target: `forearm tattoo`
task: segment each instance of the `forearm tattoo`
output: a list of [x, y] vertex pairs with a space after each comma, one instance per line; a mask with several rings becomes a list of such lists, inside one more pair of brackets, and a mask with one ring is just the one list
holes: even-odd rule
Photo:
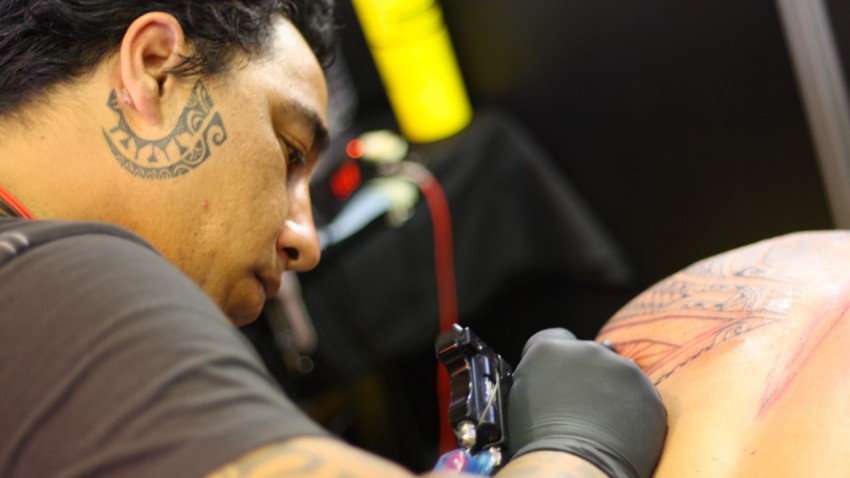
[[119, 105], [116, 92], [112, 90], [107, 103], [108, 107], [117, 113], [117, 125], [108, 130], [103, 129], [103, 135], [115, 158], [125, 170], [135, 176], [147, 179], [167, 179], [185, 174], [197, 167], [209, 158], [213, 147], [221, 146], [227, 140], [227, 134], [221, 118], [202, 81], [198, 80], [194, 87], [188, 103], [184, 108], [173, 130], [163, 138], [155, 139], [143, 139], [130, 128]]
[[[835, 274], [850, 263], [850, 234], [842, 232], [825, 233], [801, 233], [759, 243], [702, 261], [655, 285], [628, 304], [602, 329], [599, 339], [612, 341], [618, 353], [635, 360], [657, 386], [694, 361], [708, 354], [720, 344], [766, 327], [771, 327], [793, 318], [790, 311], [800, 297], [813, 282], [827, 274]], [[799, 351], [789, 351], [785, 367], [800, 367], [805, 363], [812, 348], [838, 321], [847, 316], [847, 303], [830, 305], [830, 311], [807, 317], [809, 330], [800, 340]], [[785, 386], [780, 384], [770, 385], [763, 404], [767, 405]], [[776, 376], [793, 377], [795, 372], [789, 368], [778, 370]]]
[[260, 449], [221, 469], [209, 478], [234, 478], [251, 477], [255, 478], [272, 477], [308, 477], [321, 471], [323, 465], [322, 459], [313, 453], [292, 446], [286, 443], [282, 443]]
[[375, 457], [367, 453], [348, 449], [341, 451], [338, 447], [318, 448], [300, 445], [289, 442], [283, 442], [267, 446], [250, 453], [218, 470], [206, 478], [372, 478], [376, 476], [388, 476]]

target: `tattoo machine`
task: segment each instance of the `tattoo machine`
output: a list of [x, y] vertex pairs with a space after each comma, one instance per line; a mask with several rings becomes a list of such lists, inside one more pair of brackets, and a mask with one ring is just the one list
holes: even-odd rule
[[489, 475], [502, 464], [502, 448], [505, 443], [505, 420], [503, 408], [508, 391], [512, 383], [512, 367], [468, 328], [463, 328], [455, 324], [452, 329], [442, 334], [436, 341], [437, 357], [448, 371], [450, 382], [449, 423], [454, 430], [460, 448], [444, 454], [437, 463], [436, 470], [448, 470]]

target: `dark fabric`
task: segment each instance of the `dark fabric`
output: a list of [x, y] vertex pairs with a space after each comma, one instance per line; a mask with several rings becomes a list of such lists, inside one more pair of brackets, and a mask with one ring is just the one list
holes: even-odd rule
[[[150, 248], [126, 232], [103, 225], [59, 224], [1, 219], [0, 224], [0, 249], [8, 252], [0, 268], [0, 477], [82, 477], [201, 476], [259, 446], [298, 435], [326, 434], [287, 399], [267, 373], [249, 344], [195, 285]], [[11, 257], [7, 246], [20, 247], [20, 225], [29, 228], [24, 234], [32, 244]]]

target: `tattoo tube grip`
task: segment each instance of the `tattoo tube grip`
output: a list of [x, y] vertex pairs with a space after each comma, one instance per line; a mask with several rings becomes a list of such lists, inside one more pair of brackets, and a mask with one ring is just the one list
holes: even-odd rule
[[457, 436], [459, 445], [473, 453], [488, 447], [499, 446], [505, 441], [505, 426], [503, 407], [507, 393], [512, 383], [512, 367], [468, 328], [463, 328], [455, 324], [452, 329], [442, 334], [437, 340], [436, 345], [437, 357], [447, 369], [450, 381], [449, 421]]

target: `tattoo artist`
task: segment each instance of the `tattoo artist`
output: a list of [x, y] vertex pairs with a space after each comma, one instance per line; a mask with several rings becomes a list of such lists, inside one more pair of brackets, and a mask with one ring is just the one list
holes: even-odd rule
[[[193, 476], [378, 477], [410, 476], [405, 469], [343, 443], [311, 421], [286, 398], [236, 328], [257, 318], [267, 297], [277, 292], [283, 270], [305, 271], [317, 265], [319, 253], [309, 197], [309, 179], [326, 142], [327, 94], [322, 66], [330, 59], [335, 27], [331, 0], [0, 0], [0, 477], [189, 477]], [[649, 477], [658, 458], [666, 429], [664, 408], [650, 381], [630, 362], [596, 344], [577, 341], [564, 330], [549, 330], [530, 339], [508, 399], [511, 459], [499, 474], [502, 478], [586, 476]]]

